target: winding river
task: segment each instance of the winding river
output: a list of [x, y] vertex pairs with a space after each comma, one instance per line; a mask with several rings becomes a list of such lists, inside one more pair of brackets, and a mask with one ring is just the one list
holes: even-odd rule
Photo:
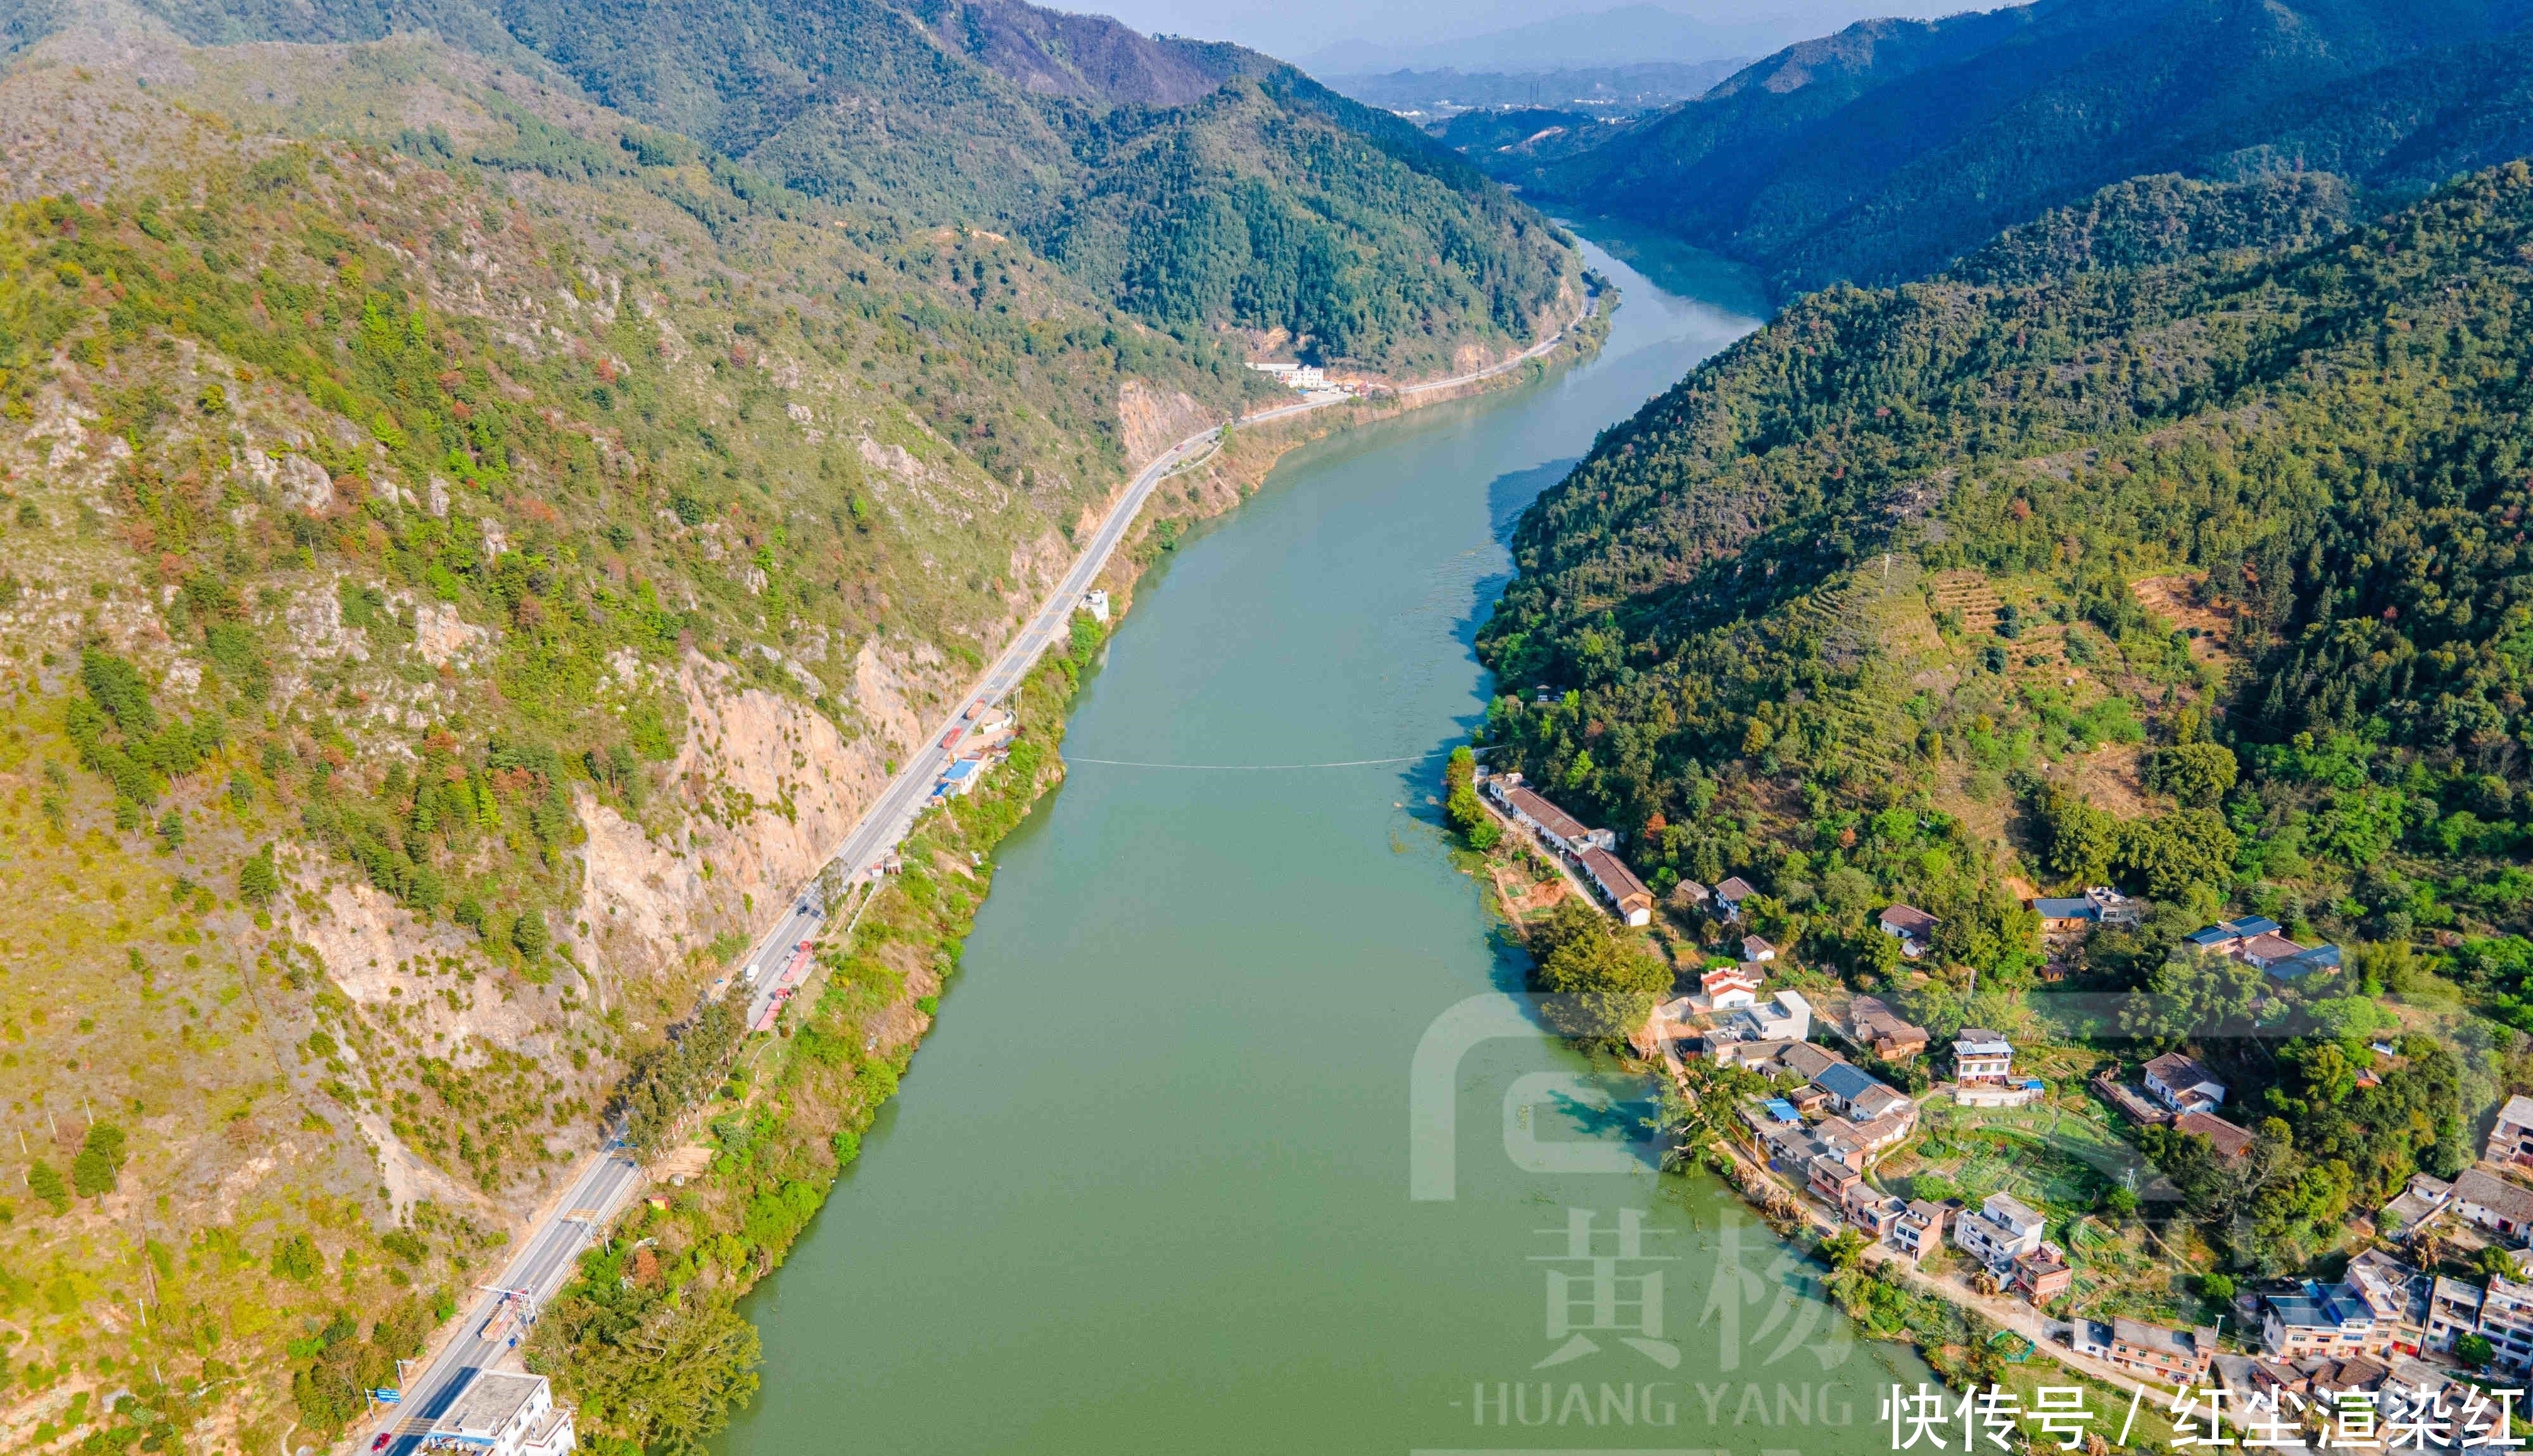
[[1854, 1340], [1804, 1265], [1711, 1180], [1654, 1177], [1635, 1141], [1640, 1093], [1528, 1028], [1490, 1024], [1488, 993], [1519, 990], [1520, 961], [1494, 936], [1475, 884], [1451, 865], [1431, 799], [1441, 755], [1481, 714], [1486, 684], [1470, 637], [1510, 568], [1503, 541], [1517, 513], [1615, 422], [1748, 328], [1760, 309], [1746, 279], [1696, 258], [1588, 250], [1624, 296], [1603, 353], [1539, 384], [1419, 412], [1294, 451], [1244, 508], [1193, 537], [1149, 579], [1076, 711], [1063, 789], [1010, 841], [935, 1033], [815, 1226], [748, 1306], [765, 1338], [764, 1390], [722, 1444], [729, 1453], [1387, 1453], [1567, 1450], [1849, 1456], [1887, 1449], [1879, 1392], [1923, 1370], [1905, 1349]]

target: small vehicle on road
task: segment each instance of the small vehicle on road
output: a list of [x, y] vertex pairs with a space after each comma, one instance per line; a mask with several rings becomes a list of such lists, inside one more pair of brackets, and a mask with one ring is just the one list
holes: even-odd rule
[[391, 1430], [380, 1432], [370, 1447], [371, 1452], [375, 1453], [383, 1451], [390, 1445], [394, 1438], [394, 1434]]

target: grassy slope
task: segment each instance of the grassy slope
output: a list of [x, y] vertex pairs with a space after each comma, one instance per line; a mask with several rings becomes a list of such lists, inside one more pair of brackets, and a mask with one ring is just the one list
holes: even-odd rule
[[[626, 151], [627, 122], [464, 57], [400, 41], [377, 47], [140, 52], [22, 66], [0, 84], [0, 111], [43, 122], [23, 185], [93, 201], [18, 206], [6, 223], [6, 493], [0, 507], [0, 822], [7, 825], [0, 1079], [30, 1152], [69, 1179], [90, 1109], [126, 1135], [115, 1191], [61, 1211], [21, 1193], [0, 1235], [14, 1441], [111, 1426], [166, 1441], [207, 1417], [207, 1444], [266, 1449], [288, 1423], [323, 1431], [420, 1336], [434, 1297], [477, 1279], [508, 1222], [587, 1139], [624, 1057], [651, 1043], [751, 920], [745, 842], [786, 831], [792, 790], [750, 798], [687, 731], [695, 704], [787, 713], [803, 745], [875, 779], [897, 728], [880, 709], [953, 690], [1038, 592], [1070, 527], [1122, 478], [1126, 379], [1220, 412], [1252, 387], [1227, 358], [1143, 330], [1008, 244], [862, 226], [739, 174]], [[196, 761], [123, 786], [155, 801], [135, 817], [66, 734], [89, 646], [134, 664], [160, 724], [216, 725]], [[584, 836], [617, 821], [684, 874], [677, 945], [583, 929], [631, 886], [591, 878]], [[259, 908], [240, 876], [264, 844], [277, 845], [283, 893]], [[91, 1392], [141, 1390], [135, 1410], [102, 1424]], [[139, 752], [130, 724], [102, 741]]]

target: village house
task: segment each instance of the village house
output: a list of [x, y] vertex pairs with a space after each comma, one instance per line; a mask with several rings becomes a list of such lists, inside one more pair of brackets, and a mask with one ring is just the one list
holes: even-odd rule
[[2109, 1358], [2114, 1332], [2112, 1324], [2087, 1318], [2080, 1315], [2070, 1321], [2067, 1336], [2068, 1345], [2077, 1355], [2105, 1360]]
[[2533, 1285], [2499, 1275], [2492, 1275], [2484, 1289], [2476, 1331], [2491, 1342], [2495, 1352], [2491, 1369], [2506, 1378], [2519, 1378], [2533, 1370]]
[[2044, 1240], [2032, 1251], [2016, 1258], [2012, 1267], [2010, 1286], [2020, 1292], [2036, 1308], [2064, 1294], [2072, 1287], [2073, 1271], [2060, 1246]]
[[1718, 1013], [1752, 1006], [1756, 1000], [1764, 979], [1751, 965], [1738, 964], [1706, 970], [1700, 977], [1703, 1010]]
[[2120, 1315], [2111, 1321], [2111, 1334], [2105, 1358], [2112, 1364], [2162, 1384], [2193, 1386], [2204, 1381], [2216, 1349], [2217, 1330], [2209, 1325], [2184, 1331], [2150, 1324]]
[[1860, 1169], [1877, 1153], [1905, 1139], [1913, 1126], [1913, 1119], [1894, 1113], [1862, 1123], [1841, 1116], [1826, 1117], [1811, 1129], [1813, 1136], [1841, 1160]]
[[2158, 1125], [2169, 1120], [2170, 1112], [2148, 1100], [2135, 1089], [2116, 1079], [2112, 1071], [2105, 1070], [2093, 1078], [2091, 1085], [2114, 1109], [2130, 1122], [2143, 1126]]
[[1507, 772], [1491, 775], [1487, 781], [1487, 790], [1514, 821], [1565, 856], [1579, 856], [1585, 848], [1615, 849], [1615, 833], [1606, 829], [1591, 829], [1525, 786], [1520, 772]]
[[1810, 1079], [1829, 1094], [1833, 1104], [1842, 1113], [1854, 1112], [1857, 1098], [1876, 1088], [1888, 1089], [1883, 1083], [1853, 1064], [1841, 1060], [1824, 1069]]
[[985, 760], [969, 758], [955, 760], [943, 773], [937, 783], [931, 796], [933, 802], [940, 803], [952, 798], [963, 797], [973, 791], [981, 781]]
[[1683, 879], [1677, 883], [1671, 893], [1671, 897], [1676, 906], [1684, 909], [1696, 909], [1706, 905], [1712, 901], [1712, 891], [1706, 886], [1693, 880]]
[[2044, 932], [2051, 932], [2086, 929], [2097, 923], [2136, 924], [2142, 919], [2143, 910], [2138, 902], [2107, 887], [2090, 887], [2082, 896], [2065, 898], [2036, 898], [2029, 903], [2041, 919]]
[[1873, 1240], [1882, 1240], [1907, 1209], [1907, 1205], [1896, 1196], [1874, 1189], [1859, 1179], [1846, 1190], [1841, 1209], [1846, 1221]]
[[1904, 903], [1896, 903], [1882, 911], [1878, 922], [1883, 933], [1901, 940], [1904, 957], [1914, 959], [1921, 956], [1930, 948], [1932, 933], [1941, 921], [1924, 911]]
[[2533, 1228], [2533, 1191], [2478, 1167], [2465, 1170], [2453, 1183], [2450, 1202], [2462, 1220], [2497, 1236], [2514, 1246], [2522, 1247]]
[[2533, 1166], [2533, 1098], [2519, 1094], [2510, 1097], [2501, 1110], [2484, 1147], [2484, 1159], [2497, 1164]]
[[2423, 1347], [2432, 1312], [2434, 1279], [2402, 1262], [2386, 1251], [2372, 1248], [2352, 1257], [2343, 1280], [2365, 1300], [2373, 1311], [2384, 1336], [2384, 1348], [2394, 1354], [2416, 1356]]
[[1631, 927], [1641, 927], [1650, 923], [1653, 904], [1652, 894], [1626, 866], [1606, 848], [1595, 845], [1583, 848], [1576, 857], [1583, 873], [1600, 891], [1621, 922]]
[[2220, 1156], [2229, 1161], [2241, 1158], [2248, 1152], [2255, 1140], [2252, 1133], [2210, 1113], [2193, 1111], [2183, 1113], [2174, 1119], [2172, 1125], [2176, 1132], [2207, 1137]]
[[1786, 1039], [1721, 1042], [1715, 1049], [1715, 1058], [1720, 1065], [1743, 1067], [1765, 1077], [1791, 1075], [1808, 1082], [1821, 1069], [1843, 1060], [1825, 1048]]
[[547, 1376], [487, 1370], [474, 1376], [447, 1409], [433, 1419], [423, 1444], [431, 1448], [463, 1450], [485, 1456], [564, 1456], [576, 1448], [572, 1410], [555, 1406]]
[[1776, 960], [1778, 955], [1776, 948], [1769, 941], [1754, 935], [1743, 937], [1741, 944], [1742, 958], [1745, 962], [1762, 963]]
[[2208, 1111], [2223, 1103], [2227, 1088], [2194, 1059], [2179, 1053], [2166, 1053], [2148, 1062], [2144, 1070], [2144, 1083], [2147, 1090], [2175, 1112]]
[[2276, 933], [2283, 928], [2277, 921], [2265, 916], [2253, 915], [2205, 927], [2185, 937], [2186, 943], [2211, 953], [2232, 956], [2248, 941], [2263, 935]]
[[1807, 1176], [1809, 1188], [1835, 1208], [1844, 1208], [1850, 1190], [1863, 1187], [1861, 1175], [1855, 1166], [1830, 1153], [1815, 1154], [1809, 1161]]
[[2289, 1397], [2285, 1410], [2291, 1413], [2320, 1401], [2319, 1409], [2328, 1409], [2339, 1392], [2380, 1390], [2392, 1375], [2394, 1361], [2411, 1364], [2406, 1357], [2378, 1360], [2363, 1355], [2342, 1357], [2316, 1357], [2293, 1363], [2270, 1360], [2249, 1360], [2240, 1365], [2248, 1379], [2239, 1385], [2227, 1385], [2243, 1398], [2272, 1404]]
[[1801, 1042], [1809, 1036], [1811, 1014], [1809, 1004], [1800, 993], [1790, 988], [1782, 988], [1767, 1001], [1753, 1004], [1734, 1014], [1736, 1028], [1749, 1037], [1760, 1040]]
[[1953, 1045], [1956, 1080], [1963, 1082], [2003, 1082], [2010, 1075], [2013, 1050], [2010, 1044], [2000, 1033], [1980, 1027], [1964, 1027], [1957, 1035]]
[[1856, 1044], [1870, 1048], [1876, 1057], [1887, 1063], [1895, 1063], [1923, 1052], [1928, 1043], [1927, 1031], [1899, 1018], [1886, 1003], [1873, 996], [1859, 994], [1850, 1003], [1847, 1035]]
[[2455, 1343], [2462, 1335], [2477, 1332], [2484, 1293], [2480, 1288], [2455, 1279], [2439, 1276], [2433, 1280], [2429, 1318], [2422, 1343], [2423, 1353], [2450, 1354]]
[[2013, 1048], [2000, 1033], [1983, 1028], [1965, 1027], [1952, 1045], [1955, 1068], [1954, 1099], [1962, 1106], [2006, 1107], [2027, 1105], [2043, 1095], [2046, 1086], [2036, 1078], [2014, 1076], [2011, 1070]]
[[2334, 944], [2306, 948], [2283, 935], [2281, 926], [2269, 917], [2254, 915], [2202, 928], [2186, 938], [2186, 943], [2212, 954], [2223, 955], [2259, 968], [2276, 979], [2291, 981], [2320, 970], [2337, 968], [2342, 962], [2341, 951]]
[[2380, 1230], [2390, 1236], [2407, 1239], [2416, 1234], [2425, 1223], [2445, 1211], [2449, 1205], [2452, 1194], [2452, 1183], [2422, 1173], [2414, 1175], [2403, 1192], [2378, 1211], [2377, 1218]]
[[1950, 1212], [1943, 1204], [1925, 1199], [1912, 1200], [1886, 1232], [1885, 1239], [1890, 1246], [1913, 1261], [1922, 1261], [1926, 1254], [1940, 1248]]
[[1739, 877], [1735, 875], [1723, 881], [1714, 888], [1714, 900], [1722, 918], [1732, 922], [1739, 920], [1741, 904], [1756, 894], [1755, 888]]
[[1956, 1220], [1955, 1244], [2002, 1278], [2015, 1260], [2039, 1249], [2045, 1225], [2041, 1215], [2009, 1194], [2000, 1193], [1988, 1195], [1978, 1209], [1966, 1211]]
[[2373, 1308], [2351, 1286], [2306, 1280], [2293, 1292], [2263, 1297], [2263, 1341], [2268, 1354], [2288, 1360], [2358, 1353], [2381, 1354], [2388, 1344], [2389, 1329], [2381, 1328]]

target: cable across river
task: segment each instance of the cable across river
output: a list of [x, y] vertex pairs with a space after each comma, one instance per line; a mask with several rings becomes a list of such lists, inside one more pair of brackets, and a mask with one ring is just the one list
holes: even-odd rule
[[1275, 764], [1192, 764], [1111, 760], [1066, 756], [1063, 761], [1068, 765], [1087, 764], [1167, 770], [1236, 772], [1310, 770], [1401, 764], [1430, 759], [1445, 749], [1396, 757], [1310, 763]]

